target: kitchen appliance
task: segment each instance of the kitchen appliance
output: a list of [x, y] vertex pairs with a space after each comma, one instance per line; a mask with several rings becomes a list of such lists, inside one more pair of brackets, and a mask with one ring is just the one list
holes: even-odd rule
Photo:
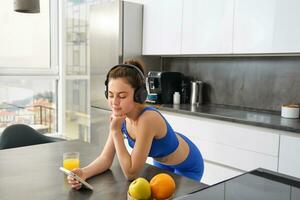
[[146, 67], [156, 66], [160, 66], [160, 56], [154, 56], [148, 57], [142, 56], [142, 39], [143, 5], [136, 3], [118, 0], [113, 1], [96, 1], [98, 2], [89, 6], [89, 23], [90, 67], [90, 89], [91, 107], [99, 109], [110, 110], [104, 93], [106, 76], [111, 67], [121, 63], [128, 59], [136, 59], [142, 61]]
[[260, 168], [259, 169], [251, 171], [231, 179], [222, 182], [194, 193], [176, 198], [173, 200], [197, 200], [201, 199], [210, 200], [272, 200], [300, 200], [300, 179], [298, 178], [289, 176], [268, 170]]
[[190, 104], [193, 105], [197, 105], [202, 104], [202, 94], [203, 82], [201, 81], [191, 81], [191, 91]]
[[156, 103], [163, 104], [173, 104], [173, 96], [174, 92], [181, 92], [181, 85], [183, 77], [183, 76], [184, 75], [179, 72], [166, 72], [154, 71], [150, 71], [148, 74], [147, 80], [148, 82], [149, 94], [155, 94], [157, 95], [157, 99]]

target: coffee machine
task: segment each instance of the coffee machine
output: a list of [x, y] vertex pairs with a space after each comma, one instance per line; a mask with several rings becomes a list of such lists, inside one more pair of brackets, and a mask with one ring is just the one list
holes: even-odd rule
[[149, 71], [147, 79], [147, 87], [149, 90], [149, 94], [152, 95], [156, 95], [157, 97], [157, 101], [156, 99], [155, 103], [160, 104], [172, 104], [173, 102], [173, 96], [174, 92], [181, 92], [181, 83], [183, 78], [183, 74], [179, 72], [167, 72], [153, 71]]

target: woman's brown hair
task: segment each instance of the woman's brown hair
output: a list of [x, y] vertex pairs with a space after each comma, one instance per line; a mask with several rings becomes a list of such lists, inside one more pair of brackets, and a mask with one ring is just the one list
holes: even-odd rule
[[137, 60], [132, 59], [124, 61], [124, 64], [133, 65], [140, 69], [143, 74], [143, 76], [142, 78], [138, 71], [138, 70], [135, 69], [130, 67], [121, 67], [123, 66], [117, 67], [111, 70], [108, 76], [108, 80], [112, 79], [121, 78], [125, 78], [127, 81], [132, 87], [132, 88], [136, 89], [140, 87], [144, 86], [145, 82], [144, 78], [145, 72], [143, 64], [139, 61]]

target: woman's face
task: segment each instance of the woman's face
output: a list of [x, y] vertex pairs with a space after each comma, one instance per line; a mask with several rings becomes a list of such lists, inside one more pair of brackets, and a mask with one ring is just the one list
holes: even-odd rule
[[130, 112], [133, 108], [135, 104], [133, 96], [134, 96], [134, 89], [128, 83], [126, 79], [124, 78], [118, 78], [114, 79], [110, 79], [108, 85], [108, 103], [114, 114], [118, 114], [118, 115], [122, 114], [126, 114]]

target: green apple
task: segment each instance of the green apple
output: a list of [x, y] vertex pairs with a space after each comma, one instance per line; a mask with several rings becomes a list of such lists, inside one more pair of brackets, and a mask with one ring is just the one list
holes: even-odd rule
[[137, 178], [130, 184], [129, 189], [129, 193], [133, 198], [141, 200], [145, 200], [150, 198], [151, 196], [151, 188], [149, 183], [146, 179], [142, 178]]

